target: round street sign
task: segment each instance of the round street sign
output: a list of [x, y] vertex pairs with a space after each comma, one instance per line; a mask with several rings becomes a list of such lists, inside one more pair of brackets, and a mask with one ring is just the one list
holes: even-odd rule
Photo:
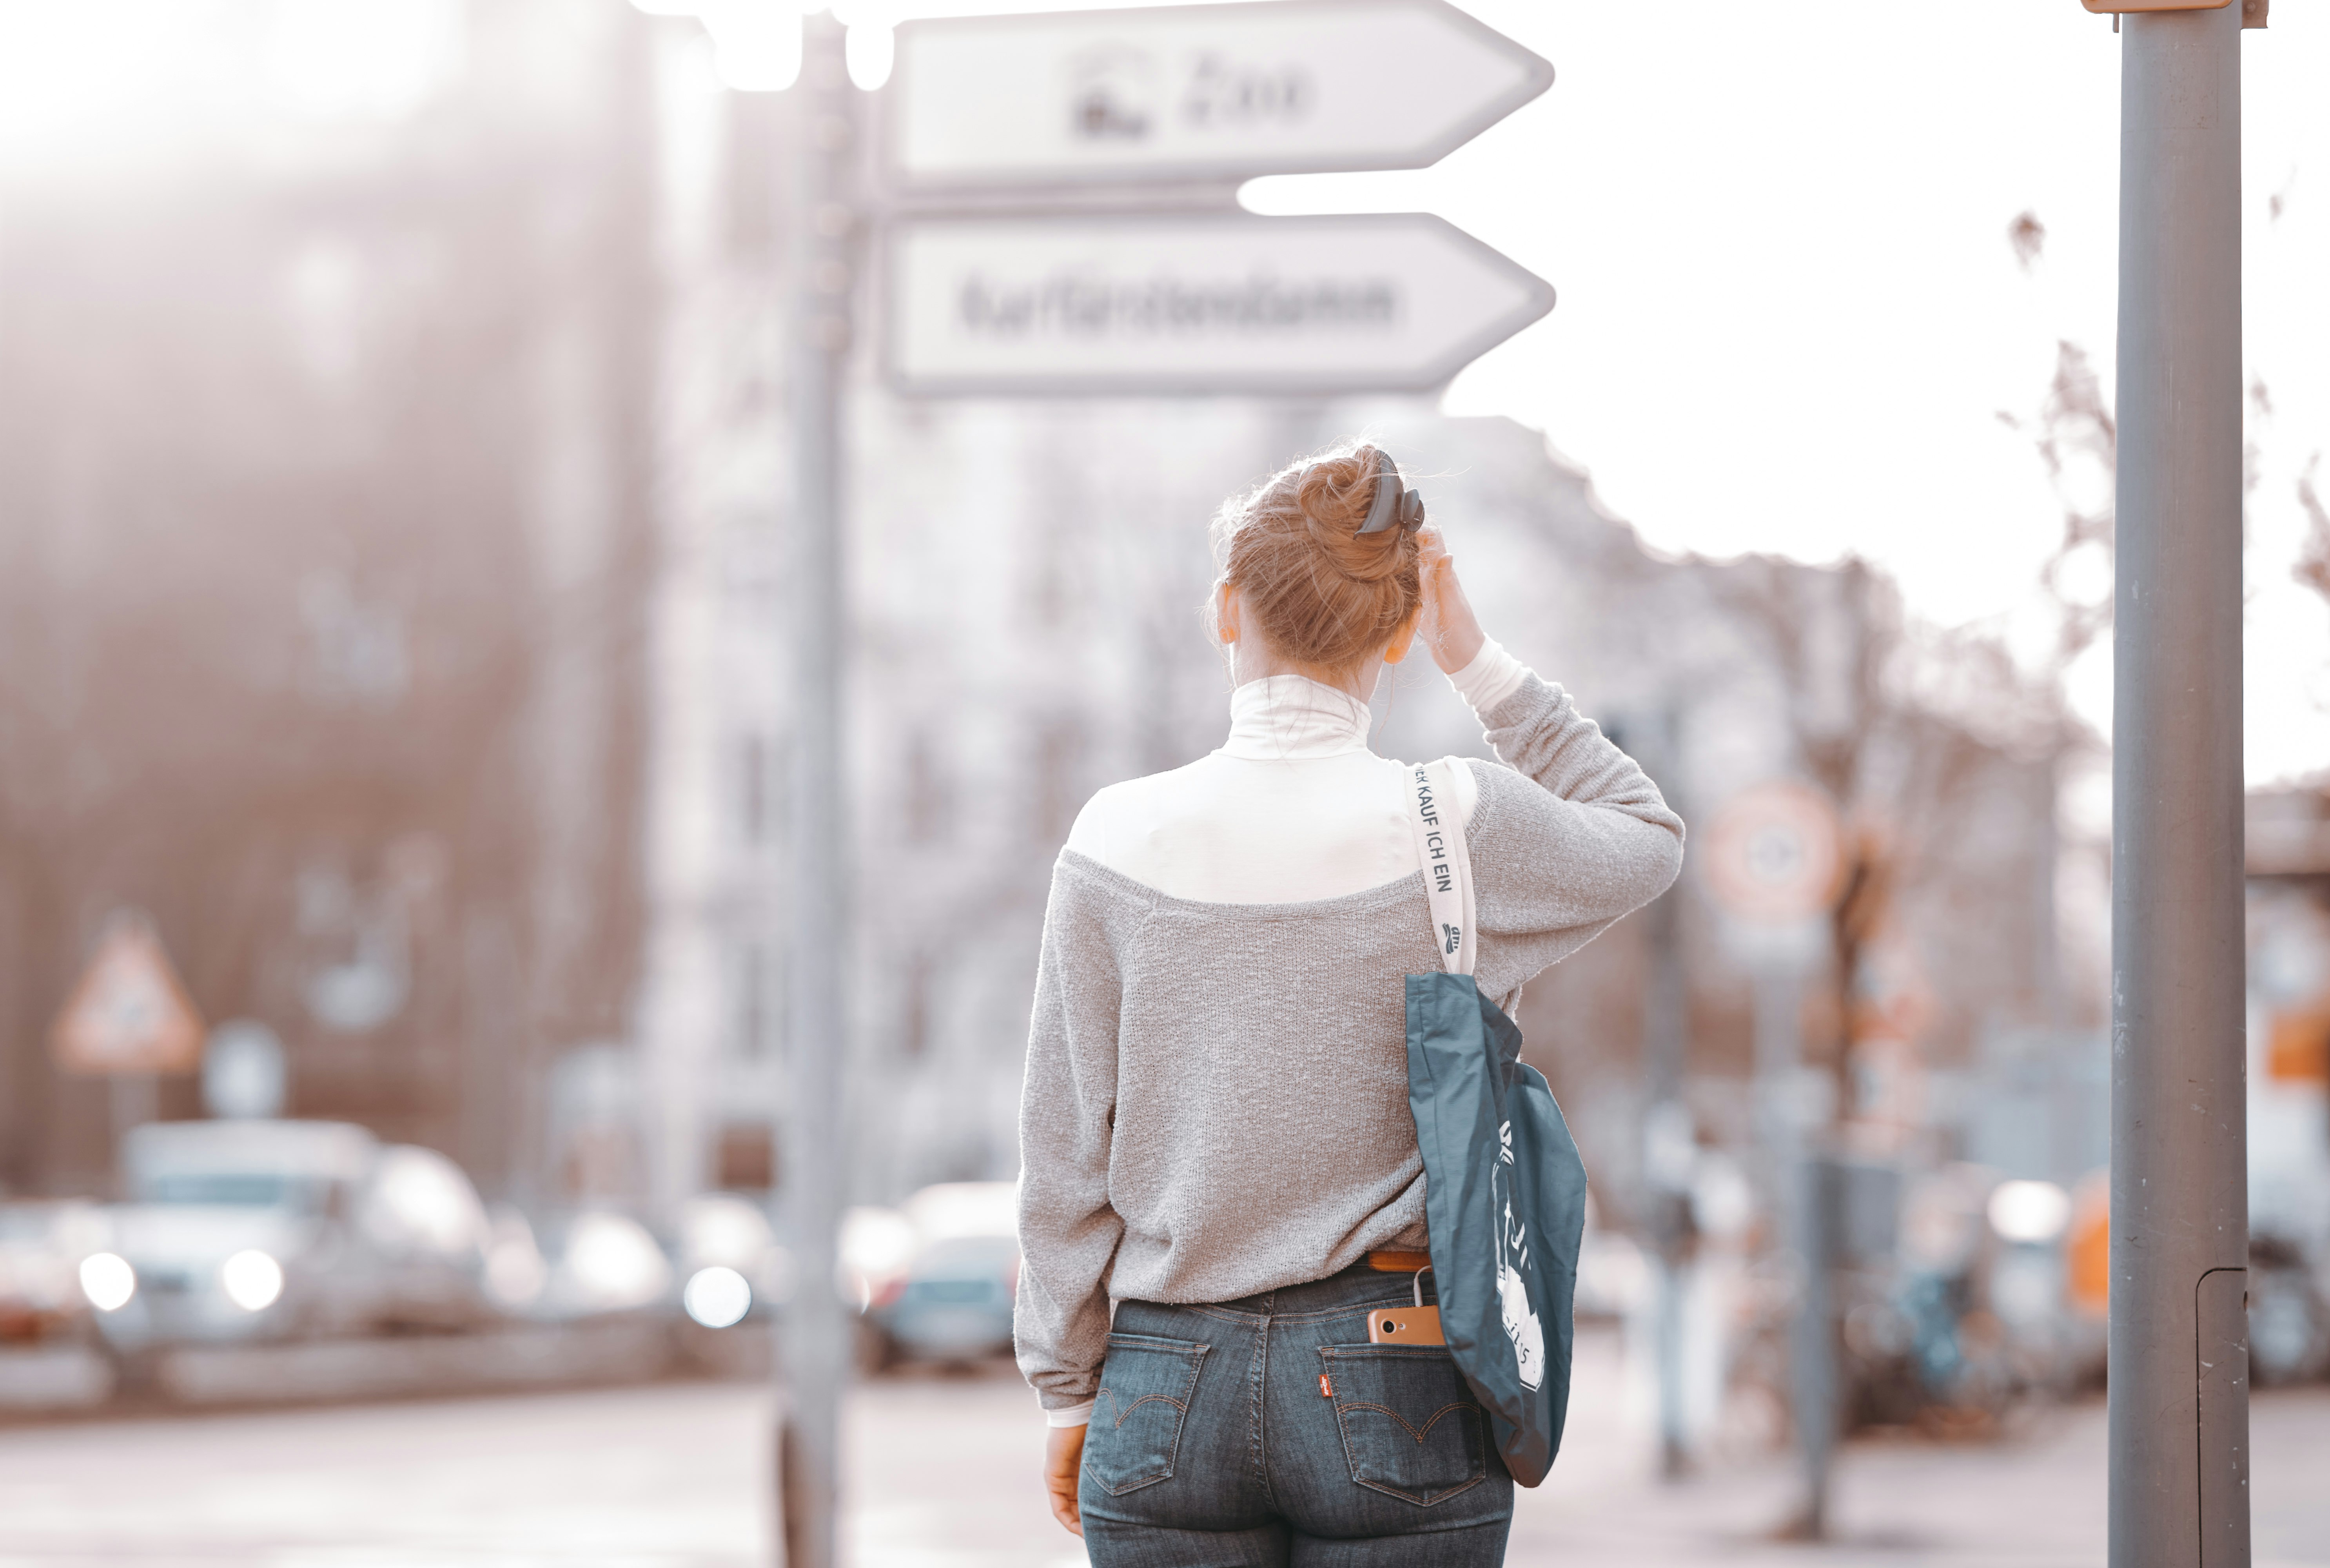
[[201, 1086], [204, 1106], [215, 1118], [245, 1119], [279, 1118], [283, 1110], [287, 1077], [284, 1049], [279, 1036], [265, 1024], [246, 1018], [225, 1022], [211, 1031], [204, 1046], [201, 1066]]
[[1710, 893], [1725, 912], [1750, 923], [1779, 925], [1802, 921], [1824, 912], [1836, 899], [1842, 866], [1841, 834], [1836, 812], [1823, 793], [1805, 784], [1783, 780], [1756, 786], [1732, 797], [1717, 814], [1709, 829], [1702, 863]]

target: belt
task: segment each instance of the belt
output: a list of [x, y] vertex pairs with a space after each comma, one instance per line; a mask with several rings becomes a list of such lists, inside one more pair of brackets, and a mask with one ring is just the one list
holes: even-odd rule
[[1366, 1256], [1366, 1263], [1374, 1270], [1388, 1272], [1418, 1272], [1432, 1267], [1429, 1252], [1384, 1250], [1370, 1251]]

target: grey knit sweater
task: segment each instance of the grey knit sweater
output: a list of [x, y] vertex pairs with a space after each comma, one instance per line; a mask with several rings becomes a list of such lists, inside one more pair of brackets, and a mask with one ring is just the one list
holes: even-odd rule
[[[1021, 1111], [1020, 1279], [1014, 1327], [1019, 1365], [1047, 1409], [1069, 1410], [1094, 1396], [1114, 1299], [1216, 1302], [1331, 1275], [1377, 1248], [1424, 1245], [1424, 1170], [1407, 1094], [1404, 976], [1438, 969], [1422, 872], [1348, 896], [1293, 904], [1228, 904], [1177, 900], [1072, 851], [1055, 864], [1037, 984]], [[1477, 897], [1478, 984], [1510, 1007], [1525, 982], [1667, 888], [1680, 869], [1682, 827], [1649, 778], [1556, 687], [1532, 676], [1488, 714], [1489, 740], [1505, 766], [1471, 760], [1480, 795], [1468, 831]]]

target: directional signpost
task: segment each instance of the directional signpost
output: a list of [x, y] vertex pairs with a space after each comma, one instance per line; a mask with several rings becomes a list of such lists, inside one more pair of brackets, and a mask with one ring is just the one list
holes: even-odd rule
[[1426, 166], [1549, 89], [1552, 66], [1441, 0], [1269, 0], [1265, 3], [909, 22], [899, 27], [881, 166], [902, 213], [888, 225], [885, 352], [892, 384], [909, 394], [1170, 393], [1320, 393], [1428, 391], [1552, 308], [1551, 287], [1443, 221], [1425, 215], [1266, 219], [1236, 212], [1234, 182], [1262, 174]]
[[1551, 65], [1441, 0], [1281, 0], [1277, 3], [916, 21], [901, 25], [887, 102], [886, 169], [895, 187], [911, 191], [1255, 177], [1263, 174], [1426, 167], [1547, 90], [1554, 80]]
[[1361, 386], [1424, 392], [1446, 382], [1459, 368], [1552, 308], [1551, 288], [1442, 220], [1425, 214], [1276, 219], [1196, 213], [1185, 216], [934, 220], [901, 222], [890, 240], [886, 334], [891, 379], [902, 390], [921, 393], [1160, 392], [1318, 393]]
[[[842, 753], [841, 383], [851, 337], [860, 234], [876, 227], [886, 267], [882, 350], [893, 386], [911, 395], [1337, 393], [1428, 391], [1552, 308], [1551, 287], [1439, 219], [1421, 214], [1264, 220], [1236, 210], [1235, 182], [1263, 174], [1426, 166], [1548, 90], [1550, 65], [1441, 0], [1250, 0], [1250, 4], [907, 22], [897, 30], [894, 79], [883, 93], [881, 222], [849, 191], [857, 118], [844, 73], [841, 27], [829, 15], [809, 19], [796, 104], [791, 203], [797, 219], [794, 353], [795, 714], [818, 744], [796, 746], [801, 800], [847, 798], [820, 771]], [[830, 1293], [840, 1180], [843, 922], [829, 918], [835, 890], [849, 886], [843, 823], [806, 810], [793, 823], [792, 1040], [784, 1195], [800, 1285], [779, 1327], [781, 1521], [789, 1568], [832, 1568], [838, 1485], [838, 1405], [849, 1329]]]

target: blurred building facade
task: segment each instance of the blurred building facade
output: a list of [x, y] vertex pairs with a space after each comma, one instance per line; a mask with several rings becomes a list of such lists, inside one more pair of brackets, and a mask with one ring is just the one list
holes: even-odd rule
[[655, 348], [645, 222], [655, 138], [630, 8], [482, 0], [384, 14], [336, 38], [287, 6], [188, 8], [220, 47], [190, 56], [153, 120], [94, 163], [30, 164], [14, 146], [0, 202], [0, 1178], [16, 1187], [102, 1189], [119, 1120], [197, 1113], [191, 1079], [117, 1089], [55, 1070], [45, 1036], [97, 928], [116, 908], [147, 911], [208, 1019], [259, 1018], [288, 1044], [292, 1114], [346, 1118], [454, 1153], [494, 1191], [528, 1191], [551, 1179], [546, 1082], [564, 1049], [626, 1035], [639, 960], [645, 567], [652, 547], [646, 363]]
[[[1227, 728], [1227, 679], [1197, 620], [1212, 574], [1204, 527], [1222, 498], [1340, 434], [1376, 434], [1418, 478], [1491, 630], [1637, 749], [1695, 823], [1748, 785], [1793, 777], [1825, 790], [1846, 822], [1848, 881], [1801, 1022], [1842, 1137], [1873, 1150], [1954, 1151], [1953, 1084], [2000, 1031], [2094, 1027], [2102, 1000], [2101, 849], [2059, 829], [2058, 794], [2092, 749], [1987, 649], [1924, 638], [1866, 568], [1663, 559], [1599, 507], [1583, 471], [1509, 421], [1443, 418], [1429, 400], [923, 402], [887, 395], [862, 342], [849, 412], [851, 686], [844, 735], [796, 737], [787, 710], [790, 243], [789, 100], [720, 90], [695, 22], [645, 17], [620, 0], [472, 0], [455, 64], [407, 110], [317, 130], [286, 119], [131, 187], [14, 188], [0, 228], [0, 1179], [28, 1188], [101, 1185], [120, 1109], [99, 1084], [54, 1072], [44, 1036], [98, 922], [124, 904], [148, 911], [209, 1018], [258, 1017], [289, 1043], [294, 1113], [346, 1117], [456, 1155], [490, 1192], [545, 1203], [592, 1195], [661, 1207], [705, 1186], [767, 1187], [790, 1053], [848, 1049], [854, 1195], [888, 1202], [929, 1181], [1013, 1175], [1019, 1058], [1051, 860], [1093, 789], [1199, 756]], [[1530, 987], [1521, 1019], [1620, 1217], [1638, 1165], [1646, 1032], [1681, 1031], [1700, 1137], [1746, 1143], [1752, 1030], [1749, 968], [1691, 867], [1666, 923], [1637, 916]], [[785, 836], [800, 748], [821, 758], [859, 855], [849, 1041], [785, 1039]], [[1407, 757], [1481, 751], [1472, 718], [1422, 661], [1379, 695], [1378, 750]], [[156, 1109], [194, 1115], [191, 1083], [169, 1082]]]

